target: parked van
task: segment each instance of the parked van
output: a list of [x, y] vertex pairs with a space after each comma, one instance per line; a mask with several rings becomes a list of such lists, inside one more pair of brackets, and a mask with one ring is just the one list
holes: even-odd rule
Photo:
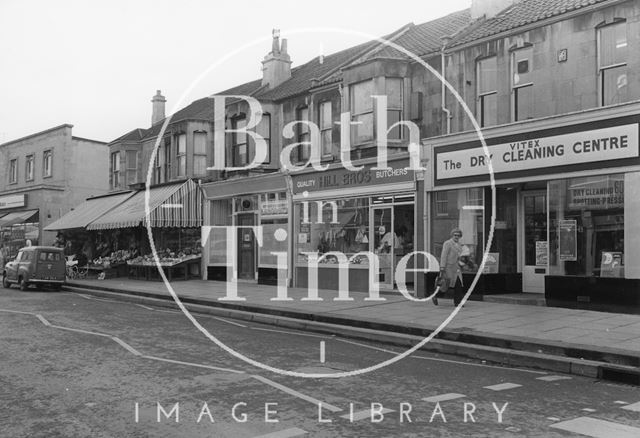
[[20, 249], [15, 259], [9, 262], [4, 266], [3, 273], [3, 287], [8, 288], [13, 284], [18, 284], [21, 290], [26, 291], [30, 284], [41, 285], [48, 285], [52, 287], [56, 290], [60, 290], [65, 281], [66, 265], [62, 248], [39, 246], [32, 246]]

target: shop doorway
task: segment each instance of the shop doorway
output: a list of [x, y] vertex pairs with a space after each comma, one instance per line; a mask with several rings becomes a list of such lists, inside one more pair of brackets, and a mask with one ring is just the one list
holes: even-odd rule
[[238, 278], [246, 280], [256, 280], [256, 244], [252, 226], [255, 226], [255, 213], [245, 213], [236, 215], [236, 223], [240, 228], [238, 230], [238, 240], [237, 244], [238, 252]]
[[523, 253], [523, 292], [540, 293], [545, 293], [545, 287], [544, 283], [548, 268], [548, 251], [547, 228], [547, 195], [546, 191], [526, 191], [522, 192], [522, 200], [521, 204], [522, 212], [521, 216], [522, 230], [522, 241], [521, 250]]

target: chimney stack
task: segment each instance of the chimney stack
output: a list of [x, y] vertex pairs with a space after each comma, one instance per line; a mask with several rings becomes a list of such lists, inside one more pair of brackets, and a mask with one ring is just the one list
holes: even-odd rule
[[521, 0], [472, 0], [471, 5], [471, 18], [475, 20], [480, 18], [485, 17], [485, 19], [489, 19], [495, 16], [509, 7]]
[[267, 54], [262, 62], [263, 66], [262, 71], [263, 71], [262, 86], [268, 85], [269, 89], [276, 87], [287, 80], [291, 77], [291, 62], [290, 57], [287, 52], [287, 40], [283, 39], [281, 44], [279, 37], [281, 31], [274, 29], [272, 33], [273, 37], [271, 53]]
[[161, 95], [161, 90], [157, 90], [156, 95], [151, 99], [152, 105], [152, 125], [154, 125], [165, 118], [165, 104], [166, 100], [164, 96]]

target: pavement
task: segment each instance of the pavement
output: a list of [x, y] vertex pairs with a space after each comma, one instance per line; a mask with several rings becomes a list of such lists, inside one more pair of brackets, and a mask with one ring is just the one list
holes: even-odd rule
[[[494, 362], [531, 367], [640, 385], [640, 315], [634, 315], [528, 305], [474, 301], [469, 301], [452, 317], [455, 308], [450, 300], [440, 298], [438, 307], [429, 302], [412, 302], [399, 294], [383, 294], [384, 301], [367, 301], [366, 293], [350, 292], [351, 301], [336, 301], [337, 291], [319, 291], [320, 302], [305, 300], [307, 289], [288, 288], [289, 301], [273, 301], [278, 292], [276, 286], [238, 283], [238, 295], [246, 301], [224, 301], [227, 286], [226, 282], [190, 280], [171, 283], [180, 300], [192, 310], [310, 330], [328, 332], [339, 335], [381, 341], [399, 345], [414, 345], [450, 319], [434, 340], [426, 344], [423, 349], [484, 359]], [[117, 294], [120, 299], [151, 300], [158, 305], [176, 306], [164, 283], [115, 278], [103, 280], [70, 280], [65, 288], [77, 292], [111, 296]]]

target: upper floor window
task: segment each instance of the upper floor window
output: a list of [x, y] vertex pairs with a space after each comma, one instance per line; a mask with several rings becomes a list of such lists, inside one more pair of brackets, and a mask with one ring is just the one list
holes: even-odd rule
[[51, 177], [52, 175], [53, 155], [53, 151], [51, 150], [45, 150], [43, 154], [43, 177]]
[[186, 176], [186, 134], [179, 134], [177, 137], [177, 148], [176, 153], [177, 175], [178, 177], [182, 177]]
[[10, 160], [9, 179], [9, 183], [12, 184], [17, 183], [18, 175], [18, 158]]
[[[305, 161], [309, 159], [311, 150], [310, 139], [310, 133], [309, 126], [305, 123], [299, 123], [296, 125], [297, 131], [297, 143], [308, 143], [298, 147], [298, 158], [300, 162]], [[296, 114], [296, 121], [309, 121], [309, 107], [302, 107], [297, 109]]]
[[162, 173], [164, 162], [164, 158], [163, 149], [159, 148], [155, 156], [153, 166], [153, 180], [154, 184], [158, 184], [162, 182]]
[[332, 130], [333, 126], [332, 115], [332, 101], [321, 102], [319, 106], [319, 123], [321, 143], [321, 156], [327, 156], [332, 154]]
[[111, 154], [111, 165], [110, 163], [111, 171], [111, 188], [120, 188], [120, 152], [116, 151]]
[[373, 79], [359, 83], [353, 84], [349, 87], [350, 94], [351, 121], [357, 123], [352, 126], [352, 143], [355, 145], [367, 142], [373, 140], [374, 125], [373, 100]]
[[534, 88], [532, 70], [533, 49], [530, 45], [529, 47], [518, 49], [512, 52], [512, 80], [513, 102], [513, 113], [514, 121], [524, 120], [529, 119], [534, 117]]
[[625, 102], [629, 100], [629, 96], [627, 82], [627, 57], [628, 51], [627, 24], [624, 20], [616, 23], [604, 26], [598, 29], [598, 51], [599, 69], [601, 105], [610, 105]]
[[267, 150], [267, 157], [265, 163], [271, 163], [271, 117], [269, 113], [263, 113], [262, 117], [259, 123], [256, 128], [256, 133], [264, 138], [266, 144]]
[[[402, 120], [403, 116], [403, 108], [404, 104], [403, 93], [403, 78], [385, 78], [385, 93], [387, 97], [387, 130], [396, 123]], [[387, 137], [390, 140], [401, 140], [403, 128], [399, 125], [388, 132]]]
[[138, 163], [138, 151], [126, 151], [126, 184], [129, 185], [137, 183]]
[[[232, 153], [233, 167], [240, 167], [248, 164], [248, 155], [247, 134], [243, 132], [234, 132], [232, 136]], [[246, 120], [243, 116], [242, 118], [236, 118], [232, 120], [232, 129], [237, 130], [246, 128]]]
[[194, 132], [193, 136], [194, 138], [193, 168], [193, 174], [199, 176], [206, 176], [207, 172], [207, 150], [206, 146], [207, 140], [207, 132]]
[[33, 181], [34, 179], [34, 166], [35, 156], [32, 154], [26, 156], [25, 171], [25, 180], [28, 181]]
[[163, 150], [158, 152], [161, 152], [163, 156], [164, 168], [164, 177], [163, 179], [165, 183], [171, 179], [171, 167], [172, 163], [171, 144], [171, 137], [169, 136], [164, 139]]
[[488, 58], [482, 59], [478, 61], [476, 66], [477, 70], [477, 94], [478, 98], [477, 117], [481, 127], [497, 125], [497, 59], [495, 56]]

